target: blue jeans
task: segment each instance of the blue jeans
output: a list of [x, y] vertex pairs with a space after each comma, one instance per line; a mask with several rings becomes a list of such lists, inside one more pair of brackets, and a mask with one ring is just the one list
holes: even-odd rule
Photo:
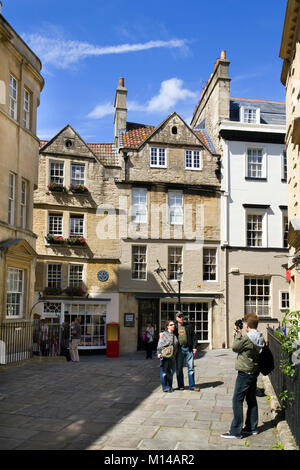
[[188, 374], [189, 388], [191, 389], [195, 388], [194, 371], [194, 356], [192, 351], [189, 351], [189, 347], [179, 346], [176, 358], [176, 363], [177, 381], [179, 389], [184, 387], [184, 377], [183, 372], [184, 358], [188, 369]]
[[163, 391], [167, 391], [171, 389], [172, 389], [173, 377], [175, 367], [175, 361], [174, 359], [170, 359], [162, 358], [164, 359], [160, 359], [160, 377]]
[[248, 374], [244, 372], [238, 372], [232, 402], [234, 418], [231, 424], [230, 433], [236, 436], [240, 436], [243, 428], [243, 404], [245, 397], [248, 406], [245, 427], [252, 432], [257, 430], [258, 420], [258, 409], [256, 397], [257, 378], [258, 374]]

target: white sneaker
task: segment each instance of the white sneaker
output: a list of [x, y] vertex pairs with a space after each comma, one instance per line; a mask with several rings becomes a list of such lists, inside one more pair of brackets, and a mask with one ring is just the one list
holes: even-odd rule
[[227, 439], [242, 439], [242, 436], [237, 436], [233, 435], [229, 432], [223, 434], [222, 433], [220, 437]]

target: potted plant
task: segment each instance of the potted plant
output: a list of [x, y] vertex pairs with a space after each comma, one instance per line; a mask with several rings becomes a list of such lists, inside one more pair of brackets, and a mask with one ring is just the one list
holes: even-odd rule
[[86, 246], [87, 244], [86, 239], [82, 236], [70, 236], [72, 237], [68, 238], [67, 243], [72, 246]]
[[65, 243], [65, 240], [63, 236], [59, 236], [51, 234], [47, 234], [47, 236], [45, 238], [47, 242], [47, 243], [52, 244], [61, 245]]
[[62, 291], [61, 292], [61, 288], [57, 287], [45, 287], [44, 290], [44, 295], [60, 295]]
[[72, 184], [70, 186], [70, 191], [75, 194], [85, 194], [89, 192], [88, 188], [86, 186], [79, 184], [76, 185]]
[[59, 183], [58, 183], [52, 182], [54, 183], [50, 183], [48, 186], [49, 191], [54, 192], [66, 192], [66, 188], [63, 184]]
[[65, 293], [69, 296], [73, 297], [74, 296], [79, 296], [81, 297], [85, 295], [87, 293], [80, 287], [68, 287], [65, 291]]

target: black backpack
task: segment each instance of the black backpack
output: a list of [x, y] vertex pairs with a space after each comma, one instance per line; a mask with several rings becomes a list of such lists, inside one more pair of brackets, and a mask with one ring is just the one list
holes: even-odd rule
[[273, 355], [268, 345], [266, 343], [259, 354], [259, 359], [258, 364], [259, 368], [259, 372], [266, 376], [271, 373], [274, 369], [274, 360]]

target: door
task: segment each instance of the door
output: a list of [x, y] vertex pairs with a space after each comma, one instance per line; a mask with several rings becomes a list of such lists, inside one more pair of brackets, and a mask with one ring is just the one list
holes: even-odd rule
[[141, 350], [145, 348], [142, 339], [142, 337], [146, 329], [148, 321], [149, 323], [150, 321], [154, 329], [154, 335], [153, 348], [156, 349], [158, 341], [159, 331], [159, 299], [139, 299], [138, 314], [138, 333], [137, 350]]

